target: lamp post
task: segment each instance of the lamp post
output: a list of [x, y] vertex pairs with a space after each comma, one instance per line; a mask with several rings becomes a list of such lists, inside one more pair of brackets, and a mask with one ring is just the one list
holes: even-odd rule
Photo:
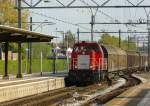
[[[44, 20], [44, 21], [40, 23], [37, 27], [32, 30], [35, 31], [39, 28], [47, 25], [55, 25], [57, 23], [49, 22], [48, 20]], [[31, 25], [33, 25], [32, 22]], [[36, 25], [35, 23], [34, 25]], [[33, 21], [33, 23], [34, 23], [34, 22]]]
[[50, 3], [52, 1], [48, 0], [45, 0], [42, 2], [46, 3]]

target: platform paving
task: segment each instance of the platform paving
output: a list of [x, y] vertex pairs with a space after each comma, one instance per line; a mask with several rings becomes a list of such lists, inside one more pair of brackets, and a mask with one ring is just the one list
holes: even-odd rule
[[11, 81], [13, 81], [23, 79], [28, 79], [40, 77], [64, 77], [68, 76], [68, 72], [66, 71], [60, 71], [54, 74], [53, 72], [42, 72], [41, 74], [41, 72], [30, 74], [23, 73], [23, 78], [16, 78], [16, 75], [9, 75], [9, 78], [7, 79], [3, 79], [3, 75], [0, 75], [0, 82], [8, 81], [6, 82]]
[[139, 73], [139, 76], [145, 78], [143, 79], [147, 79], [147, 81], [141, 84], [130, 88], [126, 91], [120, 95], [116, 97], [104, 105], [105, 106], [150, 106], [150, 78], [148, 76], [150, 73], [146, 73], [144, 74], [144, 73], [140, 75]]
[[34, 74], [27, 76], [27, 75], [23, 78], [19, 78], [19, 79], [15, 77], [14, 77], [10, 79], [1, 79], [0, 82], [0, 102], [4, 102], [20, 98], [33, 95], [39, 94], [45, 92], [51, 91], [57, 89], [65, 87], [65, 84], [64, 77], [60, 77], [63, 76], [63, 73], [59, 73], [57, 77], [57, 73], [55, 76], [50, 74], [51, 73], [45, 73], [41, 76], [38, 72], [38, 74]]

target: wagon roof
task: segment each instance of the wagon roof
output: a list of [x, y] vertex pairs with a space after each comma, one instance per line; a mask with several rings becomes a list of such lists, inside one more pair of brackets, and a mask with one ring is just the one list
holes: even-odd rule
[[126, 52], [123, 50], [117, 47], [109, 45], [103, 45], [106, 49], [109, 55], [110, 54], [115, 54], [122, 55], [126, 55]]
[[140, 54], [135, 51], [130, 51], [128, 50], [126, 51], [129, 56], [129, 54], [134, 55], [138, 55]]

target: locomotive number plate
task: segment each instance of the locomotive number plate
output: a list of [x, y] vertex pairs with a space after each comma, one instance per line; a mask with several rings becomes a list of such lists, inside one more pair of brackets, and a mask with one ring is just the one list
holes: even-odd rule
[[78, 55], [77, 64], [78, 62], [78, 69], [89, 69], [90, 68], [89, 64], [90, 66], [90, 59], [89, 55]]

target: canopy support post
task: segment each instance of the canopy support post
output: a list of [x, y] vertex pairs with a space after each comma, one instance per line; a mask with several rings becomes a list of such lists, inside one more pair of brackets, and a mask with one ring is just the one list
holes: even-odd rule
[[8, 42], [5, 42], [5, 72], [3, 77], [4, 79], [8, 79], [9, 78], [8, 73]]
[[18, 69], [17, 78], [22, 78], [21, 63], [21, 56], [22, 58], [21, 53], [21, 42], [18, 42]]

